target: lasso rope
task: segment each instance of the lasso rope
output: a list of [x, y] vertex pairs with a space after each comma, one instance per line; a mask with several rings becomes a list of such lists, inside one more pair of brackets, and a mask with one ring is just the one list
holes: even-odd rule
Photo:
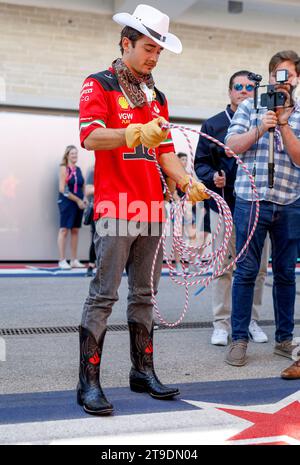
[[[151, 285], [152, 301], [156, 315], [161, 323], [168, 327], [174, 327], [181, 323], [187, 311], [189, 302], [189, 287], [201, 285], [204, 289], [208, 286], [212, 280], [232, 268], [246, 250], [252, 238], [257, 225], [259, 214], [259, 199], [253, 176], [250, 173], [247, 168], [238, 155], [234, 153], [231, 149], [216, 139], [200, 131], [182, 126], [170, 124], [164, 125], [162, 129], [177, 129], [182, 132], [188, 143], [192, 166], [190, 182], [185, 195], [180, 201], [171, 200], [171, 208], [161, 237], [156, 250], [151, 271]], [[251, 184], [253, 195], [253, 201], [256, 205], [254, 222], [246, 242], [234, 260], [232, 260], [224, 269], [222, 267], [227, 251], [232, 232], [233, 224], [231, 212], [225, 200], [215, 192], [208, 189], [204, 189], [215, 201], [217, 205], [219, 214], [219, 219], [217, 227], [209, 243], [205, 243], [199, 247], [193, 247], [185, 242], [182, 235], [182, 225], [187, 207], [187, 203], [189, 199], [189, 194], [192, 184], [194, 160], [192, 145], [186, 131], [193, 132], [215, 143], [224, 149], [226, 153], [235, 158], [237, 162], [242, 168], [248, 176]], [[185, 304], [181, 315], [176, 321], [171, 323], [165, 320], [161, 315], [155, 295], [154, 284], [154, 271], [159, 251], [161, 246], [163, 247], [164, 256], [167, 258], [166, 262], [168, 266], [171, 279], [177, 284], [185, 287]], [[213, 252], [203, 255], [200, 253], [204, 248], [210, 246], [220, 232], [222, 224], [224, 222], [224, 239], [220, 247]], [[174, 229], [173, 240], [170, 253], [168, 258], [166, 247], [166, 237], [172, 220], [174, 220]], [[183, 270], [181, 273], [174, 268], [172, 261], [172, 256], [175, 250], [179, 255]], [[197, 265], [199, 271], [188, 274], [187, 267], [184, 262], [184, 257], [188, 257], [188, 262]], [[156, 165], [169, 198], [173, 198], [169, 190], [156, 158], [155, 159]], [[211, 275], [200, 278], [202, 275], [206, 275], [211, 267], [215, 270]]]

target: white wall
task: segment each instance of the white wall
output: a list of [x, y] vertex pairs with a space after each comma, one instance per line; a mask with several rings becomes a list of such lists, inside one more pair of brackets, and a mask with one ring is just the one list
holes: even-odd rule
[[[74, 116], [49, 115], [29, 113], [8, 112], [2, 111], [0, 115], [0, 125], [1, 129], [0, 146], [1, 161], [0, 182], [0, 260], [14, 261], [19, 260], [57, 260], [58, 254], [56, 241], [59, 224], [59, 214], [57, 205], [58, 187], [58, 170], [66, 145], [75, 144], [79, 150], [79, 158], [78, 163], [84, 174], [93, 163], [94, 157], [93, 152], [89, 152], [80, 148], [78, 133], [78, 118]], [[88, 226], [83, 226], [80, 233], [79, 254], [79, 259], [87, 259], [90, 240], [90, 230]], [[172, 130], [177, 151], [188, 151], [188, 147], [182, 134], [177, 130]], [[197, 134], [191, 133], [191, 139], [194, 150], [198, 139]]]
[[[57, 203], [59, 165], [63, 155], [65, 147], [71, 143], [79, 147], [78, 132], [78, 119], [74, 117], [2, 112], [0, 116], [1, 135], [0, 142], [1, 163], [0, 180], [0, 260], [28, 260], [57, 259], [57, 248], [56, 241], [59, 224], [59, 217]], [[89, 227], [84, 227], [81, 234], [79, 252], [80, 258], [87, 258], [89, 239]], [[79, 149], [79, 165], [84, 173], [89, 165], [93, 163], [93, 153]]]

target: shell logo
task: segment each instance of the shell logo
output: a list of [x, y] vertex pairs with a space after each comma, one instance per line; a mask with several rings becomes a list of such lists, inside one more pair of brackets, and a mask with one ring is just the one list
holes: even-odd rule
[[124, 109], [128, 109], [129, 107], [129, 105], [125, 97], [124, 96], [120, 96], [118, 99], [118, 102], [121, 108]]

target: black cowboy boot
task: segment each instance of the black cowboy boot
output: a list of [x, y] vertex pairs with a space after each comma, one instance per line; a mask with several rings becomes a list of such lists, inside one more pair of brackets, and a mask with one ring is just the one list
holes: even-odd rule
[[130, 334], [131, 356], [132, 366], [129, 377], [130, 385], [131, 390], [137, 392], [148, 392], [153, 398], [160, 399], [168, 399], [180, 394], [179, 389], [169, 387], [162, 384], [157, 377], [154, 370], [153, 359], [153, 326], [150, 335], [147, 329], [143, 324], [129, 321], [128, 323]]
[[98, 344], [89, 330], [81, 326], [79, 327], [80, 342], [80, 358], [79, 381], [77, 388], [77, 401], [87, 413], [97, 415], [105, 415], [113, 412], [113, 406], [109, 403], [104, 394], [100, 385], [99, 374], [100, 376], [100, 362], [105, 334], [105, 331], [100, 339]]

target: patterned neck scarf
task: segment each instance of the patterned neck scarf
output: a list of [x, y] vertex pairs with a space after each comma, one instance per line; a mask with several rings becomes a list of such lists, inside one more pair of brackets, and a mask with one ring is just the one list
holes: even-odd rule
[[132, 107], [140, 107], [144, 106], [147, 102], [147, 97], [145, 93], [141, 90], [140, 85], [142, 83], [146, 84], [147, 88], [154, 89], [154, 82], [152, 74], [142, 75], [139, 77], [135, 76], [124, 63], [121, 58], [119, 58], [112, 62], [112, 67], [114, 70], [118, 81], [123, 92], [130, 102]]

